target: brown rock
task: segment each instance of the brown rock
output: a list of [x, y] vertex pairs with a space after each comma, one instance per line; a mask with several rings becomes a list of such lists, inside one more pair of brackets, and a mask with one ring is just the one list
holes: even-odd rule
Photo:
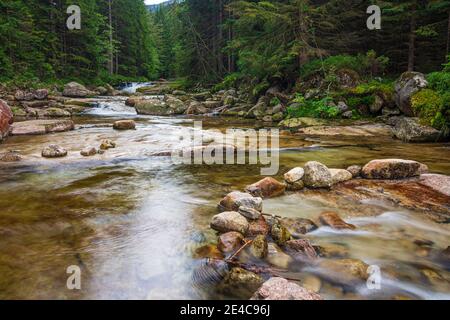
[[419, 183], [423, 185], [427, 186], [436, 191], [447, 196], [450, 196], [450, 176], [443, 175], [437, 174], [422, 174], [420, 177]]
[[354, 165], [349, 167], [348, 166], [347, 171], [349, 171], [351, 173], [353, 178], [356, 178], [360, 176], [361, 175], [362, 167], [358, 165]]
[[363, 167], [362, 172], [362, 177], [370, 179], [384, 179], [391, 180], [408, 178], [420, 175], [423, 171], [427, 170], [426, 166], [418, 162], [409, 160], [395, 159], [384, 159], [382, 160], [375, 160], [371, 161]]
[[343, 220], [341, 219], [337, 213], [333, 212], [323, 212], [319, 217], [321, 223], [324, 225], [330, 226], [331, 228], [339, 230], [344, 229], [349, 229], [353, 230], [356, 229], [356, 226], [347, 223]]
[[273, 178], [267, 177], [253, 184], [246, 187], [246, 191], [250, 193], [254, 196], [265, 198], [269, 198], [274, 197], [281, 195], [285, 192], [286, 186], [282, 183], [279, 182]]
[[67, 131], [74, 130], [74, 122], [71, 120], [28, 120], [30, 121], [25, 121], [14, 123], [12, 127], [11, 135], [39, 135], [51, 133], [63, 132]]
[[317, 226], [312, 220], [303, 218], [284, 218], [281, 220], [281, 224], [288, 229], [288, 230], [294, 238], [299, 238], [303, 236], [303, 235], [307, 233], [315, 230], [318, 228]]
[[258, 275], [252, 272], [245, 270], [241, 268], [233, 268], [224, 278], [221, 282], [218, 287], [219, 292], [227, 294], [240, 299], [249, 299], [256, 290], [260, 287], [264, 280]]
[[84, 149], [80, 152], [81, 155], [86, 157], [96, 155], [98, 153], [96, 148], [94, 147], [88, 147]]
[[67, 154], [67, 150], [57, 145], [49, 145], [49, 146], [44, 148], [42, 151], [42, 157], [49, 158], [54, 158], [65, 157]]
[[312, 245], [311, 244], [309, 240], [305, 239], [300, 239], [296, 240], [293, 240], [287, 241], [285, 245], [286, 251], [286, 252], [294, 257], [294, 258], [302, 260], [314, 260], [318, 257], [316, 251]]
[[244, 207], [246, 206], [240, 206], [238, 212], [245, 217], [250, 220], [258, 220], [261, 216], [261, 212], [252, 208]]
[[265, 235], [259, 235], [255, 237], [255, 238], [252, 242], [250, 249], [251, 252], [253, 256], [257, 258], [262, 259], [266, 257], [268, 253], [268, 243]]
[[13, 122], [13, 114], [9, 106], [6, 102], [6, 101], [0, 99], [0, 141], [2, 141], [10, 132], [10, 126]]
[[22, 160], [22, 158], [18, 152], [12, 151], [7, 151], [9, 152], [1, 153], [0, 154], [0, 161], [3, 162], [16, 162]]
[[323, 276], [330, 280], [334, 282], [345, 284], [349, 284], [353, 283], [367, 280], [368, 276], [367, 270], [369, 266], [362, 261], [354, 259], [327, 260], [329, 259], [320, 261], [318, 265], [322, 270]]
[[254, 237], [258, 235], [264, 235], [264, 236], [268, 235], [270, 231], [270, 227], [269, 225], [263, 216], [262, 216], [257, 220], [252, 221], [249, 223], [249, 227], [246, 235], [250, 237]]
[[107, 150], [111, 148], [115, 148], [116, 147], [116, 143], [108, 139], [103, 139], [105, 140], [102, 140], [100, 147], [101, 150]]
[[121, 120], [114, 122], [113, 127], [114, 129], [119, 130], [132, 130], [136, 129], [136, 125], [135, 121], [131, 120]]
[[218, 249], [224, 253], [229, 253], [234, 251], [238, 249], [242, 243], [244, 237], [241, 233], [233, 231], [232, 232], [228, 232], [220, 235], [218, 241]]
[[223, 259], [223, 255], [219, 250], [217, 246], [213, 245], [206, 245], [201, 247], [200, 247], [195, 250], [195, 258], [198, 259], [203, 259], [207, 258], [214, 259], [219, 259], [217, 260]]
[[254, 300], [323, 300], [323, 298], [318, 294], [308, 290], [302, 287], [295, 283], [289, 281], [283, 278], [273, 277], [264, 283], [253, 296], [251, 299]]

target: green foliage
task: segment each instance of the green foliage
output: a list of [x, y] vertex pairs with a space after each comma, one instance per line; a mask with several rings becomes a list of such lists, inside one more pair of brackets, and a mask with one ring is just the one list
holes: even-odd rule
[[442, 93], [446, 92], [450, 92], [450, 71], [446, 72], [442, 71], [444, 72], [437, 72], [431, 73], [427, 75], [427, 79], [429, 83], [429, 87], [432, 89]]
[[424, 89], [415, 94], [412, 98], [412, 107], [416, 115], [420, 117], [422, 123], [436, 128], [437, 129], [441, 129], [447, 126], [448, 127], [450, 123], [450, 106], [444, 104], [444, 98], [437, 92], [433, 90], [429, 89]]
[[336, 106], [332, 105], [332, 98], [328, 97], [321, 99], [305, 99], [303, 95], [297, 94], [293, 101], [295, 104], [287, 108], [289, 118], [306, 117], [332, 119], [339, 117], [339, 110]]
[[242, 76], [240, 73], [234, 72], [236, 73], [233, 73], [226, 75], [222, 81], [214, 86], [213, 91], [218, 92], [216, 91], [225, 90], [231, 88], [237, 85], [238, 81], [241, 80]]
[[281, 102], [279, 98], [277, 97], [275, 97], [271, 99], [270, 104], [271, 106], [275, 106], [280, 104]]

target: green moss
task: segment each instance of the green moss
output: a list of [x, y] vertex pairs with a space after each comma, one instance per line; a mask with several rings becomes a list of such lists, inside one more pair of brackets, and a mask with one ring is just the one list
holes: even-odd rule
[[431, 126], [437, 129], [441, 129], [450, 125], [449, 105], [443, 102], [448, 98], [444, 97], [437, 92], [431, 89], [425, 89], [416, 93], [412, 98], [412, 108], [415, 114], [419, 117], [422, 124]]

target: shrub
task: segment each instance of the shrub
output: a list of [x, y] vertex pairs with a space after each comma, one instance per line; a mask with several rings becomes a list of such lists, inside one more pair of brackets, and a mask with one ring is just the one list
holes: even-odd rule
[[320, 118], [331, 119], [339, 117], [339, 110], [336, 106], [332, 105], [332, 98], [328, 97], [321, 99], [306, 99], [300, 94], [296, 94], [296, 98], [292, 101], [297, 104], [287, 108], [289, 118], [290, 116], [291, 118], [302, 117], [307, 117]]

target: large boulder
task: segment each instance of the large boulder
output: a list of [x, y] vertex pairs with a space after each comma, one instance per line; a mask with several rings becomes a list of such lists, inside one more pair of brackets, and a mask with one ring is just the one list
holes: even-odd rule
[[394, 126], [392, 129], [393, 135], [397, 138], [405, 142], [436, 142], [441, 138], [441, 134], [439, 130], [433, 128], [419, 123], [419, 119], [415, 118], [399, 117], [394, 121]]
[[398, 107], [402, 112], [408, 116], [414, 116], [414, 113], [411, 107], [411, 99], [413, 95], [428, 85], [424, 74], [417, 72], [404, 72], [400, 77], [395, 84], [395, 101]]
[[168, 107], [166, 103], [160, 99], [156, 98], [151, 98], [153, 99], [146, 99], [138, 100], [134, 102], [134, 106], [136, 110], [137, 113], [143, 115], [149, 115], [164, 116], [173, 114], [173, 111], [169, 108]]
[[74, 130], [74, 122], [71, 120], [30, 120], [28, 121], [17, 122], [12, 125], [11, 135], [15, 136], [20, 135], [41, 135], [51, 133], [63, 132], [67, 131]]
[[262, 211], [262, 198], [258, 197], [254, 197], [250, 194], [237, 191], [234, 191], [225, 196], [221, 201], [219, 205], [219, 208], [224, 211], [238, 211], [241, 206], [254, 209], [258, 211]]
[[265, 198], [269, 198], [278, 196], [284, 194], [286, 187], [284, 184], [279, 182], [275, 179], [270, 177], [267, 177], [253, 184], [246, 187], [246, 191], [255, 196]]
[[450, 197], [450, 176], [437, 174], [422, 174], [420, 177], [419, 183], [423, 185], [427, 186], [436, 191], [442, 194], [446, 195]]
[[5, 101], [0, 99], [0, 143], [10, 132], [11, 125], [13, 122], [13, 114], [10, 107], [9, 106]]
[[304, 169], [305, 173], [303, 179], [305, 186], [313, 188], [328, 188], [333, 184], [332, 175], [329, 169], [324, 165], [318, 162], [314, 161], [310, 161], [305, 164]]
[[247, 219], [237, 212], [232, 211], [228, 211], [215, 215], [212, 219], [211, 224], [211, 228], [217, 231], [222, 232], [226, 232], [235, 231], [244, 234], [247, 232], [249, 225]]
[[251, 299], [254, 300], [324, 300], [320, 295], [302, 287], [295, 283], [289, 281], [283, 278], [276, 277], [272, 277], [261, 286], [256, 292]]
[[384, 179], [388, 180], [403, 179], [418, 176], [423, 173], [426, 173], [428, 169], [427, 166], [418, 162], [410, 160], [394, 159], [382, 159], [380, 160], [373, 160], [364, 166], [362, 170], [362, 177], [369, 179]]
[[70, 97], [79, 97], [83, 98], [88, 96], [93, 95], [93, 93], [85, 87], [82, 85], [76, 82], [70, 82], [65, 85], [64, 88], [63, 92], [63, 96]]
[[181, 100], [174, 96], [170, 95], [166, 95], [165, 97], [165, 101], [170, 110], [172, 110], [172, 113], [177, 115], [185, 113], [185, 112], [187, 109], [187, 105]]

